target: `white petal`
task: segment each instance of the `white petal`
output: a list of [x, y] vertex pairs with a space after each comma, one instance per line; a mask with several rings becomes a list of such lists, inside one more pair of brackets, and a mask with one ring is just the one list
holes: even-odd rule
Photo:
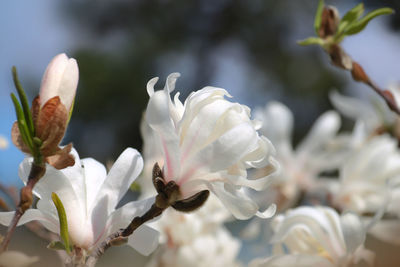
[[128, 240], [128, 244], [140, 253], [146, 256], [147, 256], [154, 251], [157, 247], [159, 242], [158, 243], [159, 237], [159, 232], [156, 230], [146, 225], [142, 225], [137, 229], [134, 232], [129, 238]]
[[305, 138], [298, 146], [297, 151], [299, 154], [304, 153], [312, 153], [314, 149], [322, 145], [333, 138], [336, 134], [340, 127], [341, 122], [340, 117], [337, 112], [333, 111], [327, 111], [318, 118]]
[[347, 213], [342, 215], [341, 214], [340, 220], [342, 228], [343, 236], [346, 244], [346, 248], [349, 253], [354, 253], [358, 247], [359, 248], [364, 243], [366, 236], [364, 227], [360, 219], [357, 215], [351, 213]]
[[[93, 224], [95, 228], [96, 243], [102, 242], [104, 238], [122, 228], [127, 227], [134, 217], [138, 216], [142, 216], [145, 212], [149, 210], [151, 206], [155, 201], [154, 197], [138, 201], [130, 202], [119, 208], [109, 215], [106, 226], [99, 224], [95, 224], [98, 219], [96, 213], [100, 213], [102, 212], [101, 208], [94, 210], [92, 217]], [[103, 226], [96, 228], [96, 225]]]
[[211, 182], [213, 183], [205, 182], [209, 188], [220, 200], [227, 209], [238, 219], [243, 220], [248, 219], [255, 215], [259, 209], [258, 205], [247, 196], [243, 193], [237, 190], [228, 184], [224, 184], [219, 182]]
[[[59, 233], [59, 225], [58, 220], [55, 220], [52, 216], [52, 215], [45, 212], [43, 212], [37, 209], [28, 209], [21, 218], [19, 222], [18, 221], [18, 226], [25, 224], [32, 221], [39, 221], [49, 230], [55, 233]], [[9, 212], [0, 212], [0, 224], [7, 226], [10, 224], [14, 216], [15, 211], [11, 211]]]
[[371, 130], [379, 126], [381, 120], [377, 115], [377, 113], [373, 110], [371, 105], [367, 104], [359, 99], [342, 95], [336, 91], [332, 91], [329, 95], [331, 101], [334, 107], [340, 112], [344, 115], [356, 121], [361, 120], [366, 124], [368, 129]]
[[261, 120], [263, 124], [261, 129], [261, 133], [268, 137], [280, 153], [286, 153], [281, 150], [291, 150], [291, 141], [293, 126], [293, 114], [283, 103], [273, 101], [268, 103], [264, 109], [259, 109], [255, 111], [255, 118]]
[[55, 96], [60, 96], [61, 102], [66, 106], [67, 110], [69, 110], [74, 99], [77, 87], [79, 75], [78, 67], [75, 59], [70, 59], [64, 54], [60, 54], [55, 57], [51, 61], [48, 66], [43, 77], [40, 92], [41, 104], [42, 106], [51, 98]]
[[62, 77], [68, 63], [68, 58], [64, 52], [54, 57], [51, 61], [47, 67], [43, 76], [40, 91], [41, 104], [42, 106], [51, 98], [58, 95], [58, 89], [62, 79]]
[[77, 88], [79, 77], [79, 71], [77, 63], [75, 59], [71, 58], [70, 60], [69, 58], [67, 65], [63, 74], [61, 82], [58, 89], [58, 94], [60, 97], [62, 103], [66, 106], [67, 110], [68, 111], [69, 111], [71, 107], [74, 100]]
[[378, 239], [383, 241], [389, 243], [389, 244], [400, 245], [400, 222], [397, 218], [393, 220], [381, 220], [370, 229], [369, 229], [368, 233], [372, 235]]
[[125, 194], [134, 180], [138, 177], [143, 168], [143, 160], [139, 152], [135, 149], [131, 148], [127, 148], [119, 157], [111, 169], [107, 177], [104, 181], [97, 195], [95, 203], [101, 206], [102, 211], [105, 216], [108, 216], [115, 208], [121, 199]]
[[95, 204], [94, 201], [103, 183], [107, 176], [107, 171], [103, 164], [91, 158], [86, 158], [81, 161], [84, 171], [84, 179], [86, 192], [87, 207], [90, 211]]

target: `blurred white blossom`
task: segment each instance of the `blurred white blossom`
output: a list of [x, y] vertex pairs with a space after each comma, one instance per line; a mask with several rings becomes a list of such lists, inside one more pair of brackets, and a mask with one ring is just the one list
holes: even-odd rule
[[223, 226], [223, 222], [231, 216], [215, 196], [210, 195], [209, 199], [200, 209], [190, 213], [184, 213], [169, 209], [164, 212], [160, 220], [157, 221], [152, 225], [161, 232], [161, 245], [153, 255], [147, 267], [152, 267], [161, 266], [165, 267], [186, 266], [198, 267], [219, 266], [239, 266], [237, 258], [241, 244], [239, 240], [231, 236], [230, 232]]
[[364, 227], [361, 221], [357, 215], [349, 213], [339, 216], [337, 212], [331, 208], [327, 207], [300, 207], [289, 211], [284, 215], [279, 215], [274, 218], [272, 225], [275, 233], [271, 241], [274, 245], [273, 255], [267, 258], [254, 260], [250, 265], [251, 267], [262, 266], [268, 267], [275, 266], [283, 266], [287, 267], [302, 266], [342, 266], [340, 267], [349, 266], [362, 262], [371, 266], [374, 260], [374, 253], [365, 249], [363, 245], [365, 240], [366, 235]]
[[331, 187], [333, 204], [342, 210], [349, 210], [358, 214], [367, 216], [366, 219], [372, 217], [378, 213], [386, 212], [392, 216], [392, 220], [382, 220], [374, 223], [378, 224], [368, 231], [380, 239], [390, 242], [400, 244], [400, 240], [397, 233], [400, 233], [400, 210], [399, 206], [400, 196], [400, 153], [397, 146], [397, 141], [386, 135], [380, 135], [367, 140], [361, 146], [357, 148], [339, 170], [339, 183], [331, 183]]
[[281, 165], [281, 172], [274, 180], [274, 186], [272, 187], [270, 196], [274, 196], [273, 202], [277, 203], [280, 211], [292, 206], [297, 200], [301, 192], [306, 192], [312, 190], [317, 184], [317, 180], [318, 176], [321, 172], [337, 168], [345, 159], [346, 152], [342, 143], [343, 139], [336, 136], [341, 124], [339, 115], [333, 111], [326, 112], [319, 117], [314, 124], [305, 138], [300, 142], [296, 148], [293, 148], [292, 141], [293, 122], [294, 120], [292, 112], [284, 104], [277, 102], [269, 102], [264, 109], [257, 109], [254, 117], [262, 122], [262, 127], [260, 132], [269, 138], [276, 148], [278, 161]]
[[[80, 159], [76, 151], [72, 151], [75, 161], [75, 165], [61, 170], [56, 169], [49, 165], [46, 166], [46, 173], [35, 186], [34, 192], [40, 199], [37, 204], [37, 209], [28, 209], [19, 222], [19, 226], [35, 219], [39, 221], [49, 230], [55, 233], [59, 233], [59, 218], [51, 197], [52, 192], [56, 193], [62, 201], [67, 216], [69, 236], [74, 246], [89, 251], [99, 244], [110, 234], [128, 225], [133, 217], [142, 215], [154, 203], [154, 199], [149, 199], [137, 202], [130, 202], [121, 207], [116, 209], [119, 202], [143, 168], [142, 156], [134, 149], [128, 147], [116, 161], [108, 174], [104, 166], [92, 158]], [[128, 238], [128, 244], [141, 253], [146, 255], [152, 252], [158, 244], [158, 232], [146, 225], [142, 225]], [[31, 167], [32, 158], [27, 158], [20, 164], [19, 175], [25, 183]], [[0, 223], [8, 226], [15, 212], [1, 212], [0, 217]]]
[[[256, 122], [250, 120], [250, 109], [246, 106], [230, 102], [223, 97], [229, 95], [223, 88], [207, 87], [191, 93], [183, 104], [179, 101], [179, 93], [177, 93], [172, 102], [170, 94], [174, 89], [179, 74], [175, 73], [169, 75], [164, 89], [154, 92], [154, 86], [159, 78], [153, 78], [148, 82], [147, 89], [150, 98], [146, 113], [146, 121], [157, 134], [163, 151], [164, 163], [163, 171], [166, 182], [175, 181], [180, 188], [181, 198], [187, 198], [202, 190], [210, 189], [232, 213], [236, 218], [245, 219], [256, 215], [269, 218], [275, 211], [272, 205], [264, 214], [260, 213], [258, 205], [239, 189], [243, 186], [259, 190], [265, 190], [270, 182], [270, 174], [276, 170], [277, 164], [273, 157], [275, 152], [273, 147], [267, 138], [256, 133], [259, 126]], [[248, 179], [247, 170], [251, 168], [259, 168], [268, 166], [271, 170], [265, 176], [255, 179]]]
[[35, 256], [28, 256], [22, 252], [10, 250], [4, 252], [0, 254], [0, 266], [5, 267], [26, 267], [30, 266], [39, 260], [39, 257]]

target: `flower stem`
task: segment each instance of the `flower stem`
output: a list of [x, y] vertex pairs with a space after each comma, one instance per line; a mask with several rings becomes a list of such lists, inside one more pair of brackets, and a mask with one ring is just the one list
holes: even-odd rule
[[31, 205], [33, 200], [32, 191], [35, 185], [45, 173], [46, 170], [44, 161], [37, 162], [39, 161], [34, 161], [32, 164], [27, 183], [20, 191], [20, 200], [16, 210], [13, 218], [9, 226], [6, 234], [0, 247], [0, 253], [4, 252], [7, 248], [12, 236], [19, 221], [27, 209], [29, 209]]

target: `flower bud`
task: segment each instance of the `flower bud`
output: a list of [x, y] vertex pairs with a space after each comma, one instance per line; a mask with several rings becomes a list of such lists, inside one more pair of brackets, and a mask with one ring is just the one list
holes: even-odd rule
[[[79, 73], [77, 64], [75, 59], [69, 58], [64, 54], [59, 54], [50, 62], [45, 72], [43, 77], [39, 95], [33, 100], [31, 110], [34, 128], [35, 129], [33, 138], [41, 154], [49, 164], [53, 165], [56, 169], [61, 169], [74, 164], [73, 158], [69, 153], [73, 145], [69, 145], [61, 149], [59, 145], [65, 133], [67, 126], [77, 87]], [[12, 133], [12, 139], [14, 144], [22, 151], [30, 154], [31, 152], [27, 145], [23, 142], [17, 122], [13, 124]]]
[[54, 57], [48, 66], [43, 76], [40, 90], [41, 108], [52, 98], [58, 96], [61, 102], [66, 108], [68, 112], [70, 111], [75, 95], [78, 83], [79, 76], [79, 72], [77, 63], [75, 59], [66, 57], [66, 54], [62, 53]]

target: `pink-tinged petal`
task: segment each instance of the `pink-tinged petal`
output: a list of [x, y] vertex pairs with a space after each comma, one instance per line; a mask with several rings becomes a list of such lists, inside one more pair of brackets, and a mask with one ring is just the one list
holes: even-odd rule
[[78, 66], [75, 59], [69, 59], [64, 53], [58, 55], [52, 59], [47, 68], [45, 72], [43, 77], [40, 91], [41, 105], [42, 106], [50, 99], [56, 96], [60, 96], [61, 101], [65, 106], [68, 111], [69, 111], [75, 96], [76, 91], [79, 77], [79, 73]]
[[156, 91], [150, 99], [148, 105], [146, 112], [146, 120], [151, 127], [159, 136], [163, 151], [165, 161], [164, 170], [164, 174], [167, 181], [168, 181], [176, 177], [179, 173], [179, 157], [179, 138], [176, 132], [173, 120], [171, 119], [170, 112], [170, 96], [164, 91]]
[[[59, 225], [58, 220], [55, 220], [52, 215], [47, 213], [48, 212], [37, 210], [39, 209], [28, 209], [21, 218], [19, 222], [18, 221], [18, 226], [23, 225], [29, 222], [34, 221], [39, 221], [49, 230], [55, 233], [59, 233]], [[3, 226], [8, 226], [12, 220], [14, 216], [15, 211], [11, 211], [9, 212], [0, 212], [0, 224], [5, 225]]]
[[157, 247], [159, 243], [159, 237], [160, 233], [156, 230], [146, 225], [142, 225], [137, 229], [135, 230], [128, 240], [128, 244], [136, 250], [143, 255], [147, 256], [151, 254]]
[[133, 181], [138, 177], [143, 168], [143, 160], [139, 152], [135, 149], [131, 148], [127, 148], [119, 157], [114, 164], [109, 173], [107, 177], [104, 181], [101, 187], [94, 203], [98, 203], [96, 209], [100, 207], [102, 214], [106, 217], [114, 210], [118, 203], [128, 190]]
[[59, 54], [53, 58], [47, 67], [43, 76], [40, 91], [41, 107], [50, 99], [58, 95], [58, 89], [62, 79], [63, 74], [68, 64], [68, 58], [65, 53], [61, 53], [63, 54]]
[[58, 89], [58, 95], [60, 96], [61, 102], [65, 105], [67, 110], [70, 111], [72, 104], [74, 100], [78, 84], [79, 76], [79, 71], [77, 63], [75, 59], [71, 58], [70, 60], [69, 58], [67, 65], [63, 74], [61, 82]]

